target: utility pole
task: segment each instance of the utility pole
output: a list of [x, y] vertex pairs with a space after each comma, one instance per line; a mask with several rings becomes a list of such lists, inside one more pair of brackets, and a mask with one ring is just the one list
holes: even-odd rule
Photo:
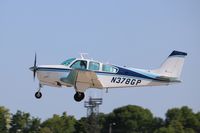
[[110, 123], [109, 126], [109, 133], [112, 133], [112, 126], [115, 126], [117, 124], [115, 123]]

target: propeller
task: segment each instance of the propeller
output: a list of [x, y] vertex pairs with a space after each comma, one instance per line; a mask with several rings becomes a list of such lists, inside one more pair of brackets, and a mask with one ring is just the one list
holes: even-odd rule
[[32, 72], [33, 70], [33, 77], [35, 81], [36, 73], [38, 68], [37, 67], [37, 56], [35, 52], [34, 66], [29, 68]]

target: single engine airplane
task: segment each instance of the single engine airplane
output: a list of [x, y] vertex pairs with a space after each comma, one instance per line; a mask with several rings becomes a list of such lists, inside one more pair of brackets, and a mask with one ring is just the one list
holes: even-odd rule
[[34, 66], [29, 68], [33, 72], [33, 76], [35, 80], [36, 74], [39, 81], [39, 88], [35, 95], [38, 99], [42, 97], [41, 89], [44, 85], [48, 86], [59, 87], [74, 87], [76, 92], [74, 96], [75, 101], [79, 102], [84, 99], [85, 95], [84, 92], [89, 88], [105, 89], [112, 88], [134, 87], [149, 86], [155, 86], [168, 85], [172, 83], [177, 83], [181, 82], [180, 77], [185, 57], [188, 53], [177, 51], [173, 51], [163, 63], [160, 68], [152, 70], [137, 69], [130, 67], [124, 67], [111, 64], [106, 64], [90, 59], [88, 59], [83, 56], [80, 58], [71, 58], [65, 61], [59, 65], [43, 65], [37, 66], [36, 61], [37, 63], [37, 58], [35, 53]]

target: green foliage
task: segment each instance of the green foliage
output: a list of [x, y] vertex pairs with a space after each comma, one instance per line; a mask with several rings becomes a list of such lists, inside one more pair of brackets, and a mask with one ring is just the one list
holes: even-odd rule
[[49, 131], [48, 132], [58, 133], [73, 133], [75, 131], [74, 126], [76, 122], [75, 118], [71, 116], [66, 116], [68, 115], [64, 112], [62, 115], [62, 116], [57, 115], [53, 115], [53, 117], [43, 122], [41, 127], [42, 127], [44, 133], [44, 128], [46, 127], [45, 131], [46, 131], [47, 133], [47, 127]]
[[82, 117], [81, 119], [76, 122], [75, 127], [75, 132], [73, 133], [89, 133], [89, 126], [90, 126], [86, 117]]
[[16, 111], [18, 112], [12, 116], [11, 127], [10, 131], [11, 133], [15, 133], [20, 131], [24, 132], [27, 131], [29, 125], [30, 115], [29, 113], [24, 113], [20, 111]]
[[154, 132], [155, 130], [160, 128], [164, 126], [165, 124], [164, 120], [158, 117], [154, 117], [156, 118], [153, 118], [153, 120], [151, 124], [151, 127]]
[[113, 125], [113, 132], [117, 132], [115, 133], [121, 132], [125, 133], [136, 132], [151, 132], [152, 128], [153, 116], [151, 112], [147, 109], [143, 109], [142, 107], [131, 105], [127, 105], [129, 106], [126, 106], [119, 108], [116, 109], [106, 117], [106, 122], [104, 123], [104, 127], [103, 132], [107, 132], [109, 128], [109, 124], [111, 123], [115, 123], [117, 125]]
[[45, 127], [44, 127], [40, 129], [39, 133], [54, 133], [49, 129], [51, 128]]
[[36, 118], [32, 118], [30, 121], [30, 125], [28, 131], [30, 133], [38, 133], [40, 129], [40, 125], [41, 125], [40, 119]]
[[[187, 128], [187, 130], [192, 129], [196, 131], [196, 132], [200, 132], [199, 127], [200, 129], [200, 122], [197, 116], [198, 115], [194, 115], [196, 114], [192, 112], [192, 109], [191, 109], [186, 106], [183, 107], [179, 109], [180, 108], [174, 108], [167, 111], [166, 116], [166, 124], [169, 126], [177, 125], [178, 122], [180, 126], [179, 127], [182, 126], [185, 131]], [[173, 127], [177, 129], [178, 127]]]
[[9, 110], [5, 108], [0, 106], [0, 133], [7, 133], [10, 126], [10, 115]]
[[100, 113], [99, 115], [94, 115], [94, 114], [89, 117], [83, 117], [79, 120], [77, 120], [72, 116], [68, 116], [65, 112], [61, 115], [54, 115], [50, 118], [41, 123], [40, 119], [31, 117], [29, 113], [18, 111], [14, 114], [10, 114], [8, 109], [0, 106], [0, 133], [15, 133], [19, 132], [24, 133], [101, 133], [107, 133], [111, 128], [113, 133], [200, 133], [200, 112], [194, 113], [191, 109], [186, 106], [179, 108], [173, 108], [168, 110], [166, 114], [166, 119], [164, 120], [158, 117], [153, 117], [152, 113], [147, 109], [138, 106], [130, 105], [129, 105], [115, 109], [111, 113], [107, 114]]
[[173, 129], [174, 133], [184, 133], [184, 129], [182, 128], [184, 128], [182, 124], [178, 121], [171, 121], [169, 127], [167, 128], [172, 129]]
[[166, 128], [167, 127], [161, 127], [161, 128], [154, 131], [154, 133], [175, 133], [174, 129], [170, 127]]
[[36, 118], [31, 118], [29, 113], [25, 113], [20, 111], [17, 111], [16, 114], [13, 114], [11, 120], [11, 127], [9, 131], [11, 133], [23, 132], [30, 133], [35, 133], [39, 131], [40, 123], [40, 119]]
[[101, 113], [97, 116], [93, 114], [87, 118], [85, 117], [81, 118], [80, 120], [76, 122], [75, 127], [76, 130], [75, 133], [100, 133], [100, 131], [103, 127], [103, 123], [105, 120], [105, 115], [102, 113]]

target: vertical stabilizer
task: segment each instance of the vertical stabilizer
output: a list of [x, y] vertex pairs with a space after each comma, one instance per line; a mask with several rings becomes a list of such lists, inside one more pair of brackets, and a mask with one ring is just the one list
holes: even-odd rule
[[185, 58], [186, 55], [187, 57], [187, 53], [178, 51], [173, 51], [163, 63], [159, 69], [153, 70], [153, 72], [154, 72], [161, 75], [162, 76], [166, 77], [170, 77], [178, 79], [180, 78], [181, 73]]

